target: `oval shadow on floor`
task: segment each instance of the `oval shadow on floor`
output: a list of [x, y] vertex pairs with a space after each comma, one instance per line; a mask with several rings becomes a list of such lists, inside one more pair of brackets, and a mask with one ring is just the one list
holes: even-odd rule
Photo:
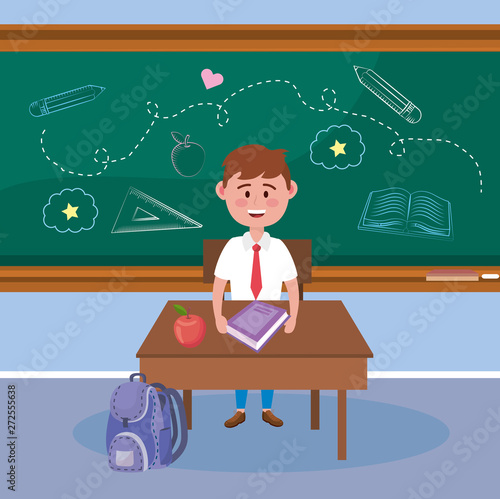
[[[412, 409], [385, 403], [349, 398], [347, 402], [347, 461], [337, 461], [337, 397], [328, 395], [321, 396], [321, 430], [310, 430], [310, 399], [308, 395], [277, 393], [273, 406], [274, 413], [285, 421], [282, 428], [273, 428], [261, 420], [260, 397], [257, 393], [249, 393], [246, 422], [234, 429], [226, 429], [222, 423], [234, 413], [234, 394], [199, 395], [193, 397], [193, 430], [189, 430], [189, 441], [186, 451], [172, 467], [183, 469], [211, 471], [255, 472], [259, 470], [274, 469], [279, 472], [316, 471], [356, 467], [384, 463], [404, 459], [427, 452], [443, 444], [449, 436], [449, 429], [443, 422], [429, 415]], [[84, 447], [106, 455], [105, 436], [109, 411], [103, 411], [87, 418], [76, 425], [73, 432], [74, 438]]]

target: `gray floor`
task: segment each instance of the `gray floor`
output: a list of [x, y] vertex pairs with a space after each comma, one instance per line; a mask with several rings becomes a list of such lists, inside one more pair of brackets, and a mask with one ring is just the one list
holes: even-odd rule
[[[500, 393], [500, 380], [372, 380], [367, 392], [349, 392], [350, 399], [363, 399], [394, 404], [423, 412], [439, 419], [449, 427], [450, 435], [446, 442], [433, 450], [413, 457], [383, 464], [327, 471], [267, 473], [258, 477], [258, 467], [254, 473], [193, 471], [181, 469], [171, 469], [132, 475], [112, 473], [107, 469], [105, 456], [81, 446], [72, 436], [75, 425], [90, 416], [108, 408], [110, 391], [123, 380], [30, 380], [26, 386], [22, 380], [16, 380], [18, 395], [17, 497], [29, 499], [34, 497], [69, 498], [133, 498], [159, 495], [180, 498], [197, 497], [239, 499], [258, 497], [287, 498], [321, 497], [404, 499], [452, 498], [456, 499], [478, 497], [482, 499], [497, 498], [500, 485], [498, 466], [500, 450], [500, 422]], [[260, 453], [258, 448], [234, 449], [234, 459], [238, 459], [238, 453]], [[1, 393], [6, 394], [7, 380], [0, 380]], [[0, 402], [1, 412], [6, 415], [5, 394]], [[206, 392], [195, 392], [193, 402], [196, 409], [196, 396], [209, 396]], [[217, 459], [217, 448], [213, 448], [213, 459]], [[2, 489], [8, 485], [3, 479]]]

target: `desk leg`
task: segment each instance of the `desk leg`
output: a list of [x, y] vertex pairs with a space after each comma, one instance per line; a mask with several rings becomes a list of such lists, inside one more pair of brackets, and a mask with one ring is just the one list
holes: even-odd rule
[[338, 390], [338, 460], [346, 460], [346, 422], [347, 418], [346, 409], [346, 390]]
[[188, 430], [192, 430], [192, 390], [183, 390], [183, 400], [186, 416], [187, 422], [187, 426]]
[[320, 430], [320, 390], [311, 390], [311, 430]]

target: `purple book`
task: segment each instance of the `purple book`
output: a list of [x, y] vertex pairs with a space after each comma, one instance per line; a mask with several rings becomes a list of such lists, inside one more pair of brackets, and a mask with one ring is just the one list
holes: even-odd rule
[[228, 320], [227, 333], [256, 351], [259, 351], [289, 318], [287, 311], [272, 305], [258, 301], [254, 301]]

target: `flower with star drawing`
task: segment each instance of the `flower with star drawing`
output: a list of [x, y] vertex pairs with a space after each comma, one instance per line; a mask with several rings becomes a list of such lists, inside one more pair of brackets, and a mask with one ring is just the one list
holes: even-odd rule
[[46, 227], [54, 229], [61, 233], [68, 232], [77, 233], [83, 230], [89, 230], [93, 228], [98, 215], [98, 211], [93, 196], [87, 193], [80, 188], [73, 189], [64, 189], [58, 193], [52, 194], [43, 209], [43, 222]]
[[343, 170], [349, 167], [356, 167], [361, 163], [365, 148], [361, 134], [357, 131], [352, 129], [349, 125], [344, 124], [342, 125], [332, 125], [328, 129], [319, 131], [310, 146], [310, 158], [313, 163], [322, 166], [327, 169], [338, 169]]

